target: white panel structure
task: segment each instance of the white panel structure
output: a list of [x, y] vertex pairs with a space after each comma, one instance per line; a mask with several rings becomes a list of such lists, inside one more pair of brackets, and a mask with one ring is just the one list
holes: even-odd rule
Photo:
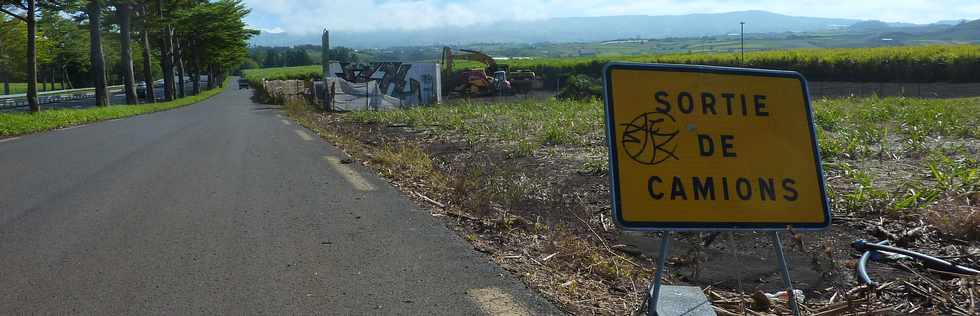
[[416, 106], [437, 104], [441, 102], [441, 90], [440, 65], [436, 63], [418, 63], [380, 62], [368, 64], [330, 63], [325, 78], [327, 93], [334, 110], [386, 110]]

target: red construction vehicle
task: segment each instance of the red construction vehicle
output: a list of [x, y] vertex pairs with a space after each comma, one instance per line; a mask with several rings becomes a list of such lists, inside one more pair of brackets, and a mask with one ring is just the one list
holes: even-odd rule
[[[443, 70], [442, 75], [444, 81], [443, 86], [447, 94], [451, 93], [468, 96], [513, 95], [513, 90], [510, 83], [507, 79], [507, 72], [498, 68], [496, 61], [489, 56], [480, 52], [471, 50], [458, 50], [462, 53], [454, 53], [450, 47], [444, 47], [442, 61]], [[470, 69], [459, 72], [454, 71], [454, 64], [455, 60], [464, 60], [480, 62], [486, 66], [485, 68]], [[487, 75], [492, 73], [492, 77]]]

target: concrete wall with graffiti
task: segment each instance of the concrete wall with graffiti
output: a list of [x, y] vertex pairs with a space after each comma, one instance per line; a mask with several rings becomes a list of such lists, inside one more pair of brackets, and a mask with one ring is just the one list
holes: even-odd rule
[[442, 94], [441, 89], [440, 67], [438, 63], [413, 63], [391, 62], [378, 62], [367, 64], [341, 63], [330, 63], [325, 76], [339, 78], [354, 84], [365, 83], [378, 93], [399, 99], [399, 106], [404, 107], [419, 105], [428, 105], [440, 103]]

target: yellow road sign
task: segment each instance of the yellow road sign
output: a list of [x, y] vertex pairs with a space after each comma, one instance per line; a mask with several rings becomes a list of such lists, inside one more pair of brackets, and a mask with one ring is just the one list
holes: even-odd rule
[[821, 229], [830, 225], [830, 213], [825, 191], [805, 78], [796, 72], [685, 65], [612, 63], [606, 66], [604, 73], [607, 138], [609, 142], [611, 187], [614, 217], [623, 228], [636, 230], [783, 229], [787, 226], [802, 229]]

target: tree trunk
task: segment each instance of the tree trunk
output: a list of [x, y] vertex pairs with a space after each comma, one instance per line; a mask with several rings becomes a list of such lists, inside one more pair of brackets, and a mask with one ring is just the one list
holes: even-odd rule
[[72, 85], [71, 79], [68, 72], [66, 68], [62, 68], [63, 72], [63, 79], [66, 84], [69, 90], [73, 88], [73, 83]]
[[105, 106], [109, 105], [109, 100], [106, 82], [107, 82], [106, 76], [105, 65], [102, 48], [102, 43], [100, 26], [101, 22], [101, 12], [102, 10], [100, 0], [89, 0], [88, 7], [90, 38], [90, 48], [91, 70], [95, 86], [96, 106]]
[[131, 27], [132, 5], [127, 3], [116, 4], [117, 10], [117, 16], [119, 21], [121, 42], [120, 45], [121, 62], [123, 67], [123, 80], [127, 104], [138, 104], [138, 98], [136, 92], [136, 85], [132, 55], [131, 36]]
[[27, 40], [27, 72], [28, 88], [27, 97], [30, 111], [35, 113], [40, 111], [40, 105], [38, 100], [37, 81], [37, 60], [36, 37], [36, 4], [35, 0], [29, 0], [26, 14], [28, 39]]
[[[144, 83], [146, 87], [145, 92], [146, 102], [152, 103], [155, 102], [155, 92], [152, 74], [152, 70], [149, 36], [148, 37], [149, 30], [145, 25], [141, 35], [142, 39]], [[146, 17], [145, 12], [142, 16]]]
[[216, 88], [215, 87], [214, 82], [215, 78], [214, 73], [214, 68], [213, 64], [209, 64], [208, 67], [208, 71], [207, 88], [208, 90]]
[[178, 86], [178, 96], [181, 98], [185, 97], [185, 69], [182, 60], [178, 58], [176, 61], [177, 66]]
[[183, 48], [180, 44], [179, 40], [175, 40], [175, 62], [177, 70], [177, 78], [178, 76], [177, 85], [178, 83], [177, 92], [177, 97], [181, 98], [185, 97], [185, 71], [183, 61]]
[[191, 50], [191, 55], [192, 53], [191, 59], [193, 62], [192, 69], [193, 73], [192, 78], [193, 76], [192, 83], [192, 92], [195, 96], [200, 93], [200, 77], [201, 73], [199, 63], [199, 52], [195, 50]]
[[56, 90], [55, 83], [55, 66], [51, 65], [49, 69], [49, 79], [51, 90]]
[[[163, 28], [161, 36], [161, 59], [160, 63], [163, 71], [164, 81], [164, 98], [167, 100], [173, 100], [175, 97], [174, 74], [173, 63], [173, 53], [172, 42], [173, 31], [169, 24], [165, 24]], [[164, 12], [164, 0], [157, 0], [157, 6], [158, 14], [161, 19], [165, 19]]]
[[65, 75], [66, 71], [64, 67], [63, 67], [61, 67], [60, 88], [61, 90], [65, 90], [66, 84], [65, 85], [66, 77]]
[[[2, 67], [0, 67], [0, 82], [2, 82], [3, 86], [3, 95], [8, 95], [9, 93], [9, 80], [8, 78], [6, 69]], [[5, 55], [4, 50], [4, 44], [1, 40], [0, 42], [0, 56]]]

